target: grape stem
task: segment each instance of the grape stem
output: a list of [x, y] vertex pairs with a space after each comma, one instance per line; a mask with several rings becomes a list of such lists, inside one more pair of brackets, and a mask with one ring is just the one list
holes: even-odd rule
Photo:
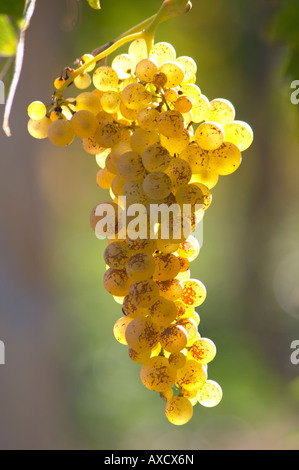
[[65, 89], [71, 85], [76, 77], [80, 75], [88, 68], [92, 65], [97, 63], [104, 59], [109, 55], [127, 43], [142, 38], [146, 41], [148, 51], [148, 55], [154, 43], [154, 37], [158, 25], [173, 17], [190, 11], [192, 5], [190, 1], [182, 0], [164, 0], [160, 8], [157, 13], [124, 33], [114, 40], [96, 49], [92, 52], [93, 58], [87, 61], [76, 70], [54, 94], [54, 99], [57, 99], [61, 97]]

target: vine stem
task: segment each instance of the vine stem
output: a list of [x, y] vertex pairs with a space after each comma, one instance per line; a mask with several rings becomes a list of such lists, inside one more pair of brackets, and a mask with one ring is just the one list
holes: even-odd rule
[[86, 62], [78, 68], [54, 94], [53, 98], [57, 100], [57, 99], [61, 98], [63, 91], [72, 84], [75, 78], [83, 73], [86, 69], [102, 60], [125, 44], [134, 40], [143, 38], [147, 43], [148, 55], [154, 43], [154, 37], [158, 25], [170, 18], [190, 11], [192, 5], [190, 1], [182, 0], [164, 0], [158, 12], [154, 15], [124, 33], [116, 39], [107, 44], [96, 49], [92, 52], [93, 58]]

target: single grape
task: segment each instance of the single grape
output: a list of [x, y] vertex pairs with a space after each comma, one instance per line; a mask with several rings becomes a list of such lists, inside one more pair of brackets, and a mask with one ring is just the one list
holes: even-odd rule
[[[88, 63], [94, 59], [94, 56], [91, 54], [85, 54], [81, 57], [81, 61], [82, 65], [84, 65]], [[91, 64], [86, 68], [85, 69], [86, 72], [90, 72], [94, 70], [95, 66], [95, 64], [94, 62]]]
[[127, 263], [126, 268], [128, 276], [135, 281], [141, 281], [152, 278], [156, 266], [153, 257], [147, 254], [143, 253], [139, 253], [130, 257]]
[[171, 388], [174, 384], [176, 379], [176, 370], [170, 366], [167, 358], [160, 356], [152, 357], [142, 365], [140, 373], [141, 380], [145, 387], [152, 391], [161, 392], [165, 392]]
[[176, 318], [177, 314], [177, 309], [175, 303], [166, 299], [163, 297], [159, 297], [157, 301], [150, 307], [149, 312], [152, 319], [158, 326], [165, 328], [169, 326]]
[[211, 408], [216, 406], [221, 402], [223, 394], [222, 390], [219, 384], [216, 382], [212, 380], [207, 380], [203, 387], [199, 389], [197, 395], [197, 399], [200, 404], [205, 407]]
[[119, 110], [120, 102], [120, 94], [115, 91], [108, 91], [104, 92], [101, 98], [101, 103], [102, 109], [106, 112], [111, 114], [115, 113]]
[[105, 168], [98, 171], [96, 177], [96, 181], [99, 187], [100, 187], [103, 189], [110, 189], [111, 187], [112, 182], [115, 176], [115, 175], [111, 173], [106, 169], [108, 168]]
[[155, 131], [147, 131], [143, 129], [139, 128], [136, 128], [131, 137], [130, 142], [133, 151], [137, 152], [140, 155], [144, 154], [143, 153], [148, 147], [157, 143], [159, 143], [159, 134]]
[[113, 327], [113, 333], [115, 338], [120, 344], [127, 345], [127, 342], [125, 336], [125, 332], [127, 327], [132, 320], [131, 318], [127, 317], [120, 317], [115, 323]]
[[182, 56], [176, 59], [176, 61], [183, 67], [184, 71], [184, 82], [186, 83], [191, 80], [193, 80], [196, 75], [197, 71], [197, 65], [195, 61], [190, 57], [186, 56]]
[[200, 147], [205, 150], [214, 150], [218, 148], [223, 144], [225, 136], [223, 127], [221, 125], [214, 122], [206, 122], [199, 125], [195, 133], [195, 138]]
[[150, 198], [155, 200], [159, 200], [167, 197], [171, 193], [172, 187], [172, 183], [170, 177], [166, 174], [162, 172], [152, 172], [147, 175], [144, 179], [143, 184], [143, 189], [146, 195]]
[[130, 258], [131, 254], [130, 250], [126, 243], [118, 241], [113, 241], [112, 243], [108, 244], [104, 252], [104, 260], [107, 265], [112, 268], [117, 269], [126, 269], [126, 264]]
[[160, 133], [167, 137], [171, 137], [175, 138], [182, 134], [184, 130], [184, 119], [181, 113], [177, 111], [173, 110], [167, 110], [160, 114], [158, 124], [158, 128]]
[[75, 137], [75, 133], [72, 124], [66, 120], [60, 119], [52, 122], [51, 123], [48, 128], [48, 137], [51, 143], [57, 146], [64, 146], [68, 145], [72, 143]]
[[210, 121], [216, 122], [224, 126], [229, 123], [235, 119], [235, 109], [232, 103], [226, 99], [218, 98], [220, 99], [215, 99], [210, 102], [210, 113], [208, 119]]
[[183, 291], [181, 296], [181, 300], [188, 306], [196, 307], [201, 305], [205, 301], [206, 297], [206, 289], [202, 282], [198, 280], [194, 279], [190, 279], [182, 282], [183, 286]]
[[94, 138], [98, 145], [105, 148], [111, 148], [120, 141], [121, 136], [120, 131], [118, 126], [113, 123], [104, 121], [104, 123], [103, 123], [98, 126], [96, 131], [94, 135]]
[[210, 110], [210, 103], [208, 99], [205, 95], [201, 95], [197, 100], [193, 102], [193, 104], [192, 111], [193, 115], [192, 119], [194, 123], [200, 123], [207, 120], [209, 116]]
[[126, 242], [128, 246], [132, 253], [145, 253], [151, 255], [153, 254], [156, 249], [156, 240], [150, 239], [139, 239], [141, 238], [134, 239], [130, 239], [129, 236], [126, 240]]
[[27, 128], [29, 134], [33, 137], [37, 139], [44, 139], [48, 137], [48, 133], [49, 127], [52, 121], [46, 116], [39, 120], [34, 120], [30, 118], [28, 121]]
[[149, 279], [143, 281], [133, 282], [130, 288], [129, 292], [130, 298], [133, 304], [138, 307], [143, 308], [147, 307], [150, 308], [155, 302], [159, 296], [159, 287], [153, 280]]
[[141, 128], [147, 131], [152, 131], [157, 130], [159, 117], [160, 115], [159, 111], [157, 109], [148, 107], [149, 108], [144, 108], [139, 111], [137, 118], [138, 123]]
[[133, 319], [134, 318], [138, 318], [148, 316], [149, 312], [147, 308], [139, 308], [134, 305], [131, 301], [129, 295], [126, 295], [123, 300], [122, 308], [123, 314]]
[[159, 67], [155, 60], [146, 58], [137, 63], [135, 71], [135, 73], [137, 77], [141, 82], [145, 82], [148, 83], [152, 82], [154, 78], [156, 73], [159, 71]]
[[183, 326], [174, 324], [175, 325], [171, 325], [163, 330], [160, 336], [160, 343], [163, 349], [170, 353], [177, 353], [183, 350], [187, 344], [188, 338], [187, 332]]
[[139, 39], [132, 41], [129, 46], [128, 52], [130, 57], [132, 61], [136, 64], [142, 60], [147, 58], [147, 48], [146, 43], [144, 39]]
[[141, 156], [136, 152], [130, 151], [121, 155], [117, 161], [117, 170], [120, 176], [127, 181], [137, 181], [143, 179], [145, 176], [145, 170], [143, 165]]
[[235, 172], [240, 166], [242, 162], [242, 156], [241, 152], [238, 147], [234, 144], [229, 142], [224, 142], [220, 147], [214, 150], [209, 151], [209, 160], [211, 169], [218, 173], [220, 175], [229, 175]]
[[161, 281], [156, 281], [160, 291], [160, 295], [168, 300], [175, 301], [179, 299], [180, 298], [183, 291], [183, 286], [181, 282], [177, 279], [169, 279], [171, 280]]
[[145, 168], [148, 172], [163, 172], [169, 165], [171, 158], [169, 153], [166, 148], [159, 144], [155, 144], [146, 148], [142, 155], [142, 161]]
[[168, 88], [174, 88], [178, 86], [183, 82], [184, 78], [184, 74], [185, 74], [183, 66], [180, 63], [172, 61], [169, 61], [160, 66], [160, 72], [164, 73], [167, 77], [167, 81], [165, 86]]
[[101, 91], [114, 91], [117, 89], [119, 78], [117, 73], [112, 67], [108, 66], [100, 66], [94, 71], [93, 76], [93, 83], [95, 87], [96, 88]]
[[162, 281], [167, 281], [175, 278], [180, 271], [181, 266], [178, 257], [171, 253], [159, 253], [154, 256], [155, 270], [153, 276], [155, 280]]
[[203, 169], [206, 169], [209, 163], [209, 158], [208, 153], [201, 148], [199, 146], [196, 142], [192, 142], [180, 153], [180, 158], [186, 161], [189, 165], [193, 174], [196, 174]]
[[190, 141], [190, 136], [187, 130], [184, 130], [183, 132], [176, 137], [169, 137], [165, 136], [161, 133], [160, 138], [161, 145], [167, 149], [171, 156], [174, 156], [175, 154], [179, 154], [185, 150], [185, 149], [188, 145]]
[[188, 162], [180, 158], [173, 158], [165, 172], [169, 177], [171, 181], [173, 190], [177, 190], [181, 186], [188, 184], [192, 176], [192, 171], [190, 166]]
[[190, 357], [201, 364], [207, 364], [212, 361], [216, 355], [216, 347], [214, 343], [210, 339], [206, 338], [200, 338], [200, 339], [193, 343], [193, 344], [189, 351]]
[[182, 352], [181, 351], [179, 352], [170, 354], [168, 360], [171, 366], [175, 368], [175, 369], [179, 369], [183, 367], [186, 363], [187, 357], [186, 359], [186, 355]]
[[159, 67], [166, 62], [170, 61], [174, 61], [176, 58], [176, 52], [174, 48], [170, 43], [164, 42], [160, 42], [155, 44], [154, 44], [150, 51], [149, 57], [155, 60], [157, 63]]
[[200, 389], [205, 383], [207, 379], [207, 374], [205, 369], [202, 365], [197, 362], [193, 360], [187, 359], [185, 365], [181, 368], [177, 370], [177, 384], [181, 387], [189, 391], [196, 390]]
[[103, 283], [104, 287], [107, 291], [109, 293], [114, 296], [126, 296], [129, 292], [130, 287], [132, 283], [132, 281], [128, 276], [125, 269], [120, 270], [120, 269], [109, 268], [105, 273], [103, 279]]
[[165, 415], [169, 422], [175, 425], [183, 425], [189, 422], [193, 415], [193, 406], [188, 398], [181, 396], [175, 396], [168, 401], [165, 408]]
[[47, 109], [44, 103], [40, 101], [35, 101], [31, 103], [30, 103], [27, 109], [27, 112], [30, 119], [39, 121], [39, 120], [43, 119], [46, 115]]
[[151, 318], [147, 317], [140, 317], [134, 319], [129, 323], [125, 333], [125, 337], [129, 347], [133, 349], [138, 352], [150, 350], [158, 344], [160, 335], [160, 328], [155, 324]]
[[[200, 250], [200, 246], [198, 241], [195, 237], [191, 236], [187, 239], [187, 240], [181, 243], [177, 251], [178, 256], [182, 259], [186, 259], [190, 262], [189, 263], [195, 260], [199, 254]], [[184, 270], [186, 271], [190, 268], [188, 268]]]
[[134, 362], [138, 364], [142, 364], [151, 358], [151, 349], [141, 350], [143, 351], [137, 351], [132, 348], [129, 348], [128, 352], [130, 359]]
[[143, 182], [144, 181], [141, 180], [137, 181], [126, 181], [123, 188], [123, 195], [126, 199], [126, 206], [128, 207], [134, 204], [140, 204], [144, 205], [148, 203], [148, 198], [143, 189]]
[[84, 72], [74, 78], [73, 82], [77, 89], [87, 89], [90, 85], [92, 80], [89, 74], [90, 73]]
[[192, 110], [192, 108], [193, 104], [191, 99], [186, 96], [182, 95], [181, 97], [180, 95], [174, 103], [174, 109], [178, 111], [183, 114], [186, 113], [187, 113]]
[[225, 137], [225, 141], [233, 144], [237, 146], [241, 152], [245, 151], [250, 147], [253, 141], [253, 131], [249, 124], [242, 121], [234, 121], [225, 125], [224, 129]]
[[70, 122], [73, 127], [75, 135], [80, 138], [86, 138], [92, 136], [95, 132], [97, 128], [98, 124], [96, 117], [90, 111], [84, 110], [80, 110], [73, 114], [72, 118], [71, 118]]
[[118, 54], [113, 60], [111, 65], [113, 69], [117, 72], [118, 78], [121, 80], [128, 78], [131, 76], [135, 69], [135, 65], [131, 58], [129, 54]]
[[150, 92], [140, 83], [131, 83], [125, 87], [121, 94], [121, 99], [125, 107], [134, 110], [139, 110], [147, 106], [152, 100], [152, 96]]

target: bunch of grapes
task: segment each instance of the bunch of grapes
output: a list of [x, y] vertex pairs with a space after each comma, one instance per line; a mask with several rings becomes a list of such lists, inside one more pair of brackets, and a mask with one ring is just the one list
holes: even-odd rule
[[[127, 348], [129, 359], [141, 366], [140, 378], [146, 388], [159, 393], [165, 402], [165, 413], [168, 420], [175, 425], [183, 425], [191, 419], [194, 406], [198, 403], [206, 407], [217, 406], [223, 397], [220, 384], [208, 378], [208, 365], [216, 356], [216, 347], [212, 340], [201, 336], [199, 331], [200, 317], [197, 310], [206, 299], [206, 288], [200, 280], [193, 279], [190, 273], [190, 264], [199, 256], [200, 244], [196, 236], [196, 230], [212, 200], [211, 192], [221, 176], [233, 174], [242, 163], [242, 154], [253, 142], [253, 131], [247, 123], [235, 120], [235, 108], [227, 99], [208, 99], [196, 84], [197, 65], [192, 58], [186, 56], [176, 57], [174, 46], [165, 42], [156, 43], [148, 53], [146, 42], [142, 38], [130, 42], [128, 53], [115, 56], [110, 65], [93, 63], [80, 74], [76, 74], [73, 82], [78, 91], [76, 97], [65, 99], [61, 95], [48, 106], [40, 102], [32, 102], [28, 109], [28, 131], [34, 138], [47, 138], [56, 146], [70, 145], [76, 137], [81, 140], [84, 151], [94, 156], [99, 167], [95, 178], [99, 187], [109, 191], [109, 201], [98, 204], [91, 212], [90, 223], [96, 234], [98, 224], [103, 218], [100, 206], [111, 207], [115, 216], [106, 224], [107, 242], [104, 253], [106, 269], [103, 279], [104, 288], [122, 308], [122, 314], [114, 325], [113, 331], [115, 339]], [[156, 206], [190, 208], [188, 213], [173, 214], [166, 223], [160, 218], [151, 223], [151, 207]], [[129, 224], [135, 221], [129, 208], [136, 204], [144, 208], [142, 227], [146, 224], [145, 235], [135, 236]], [[55, 87], [58, 91], [67, 78], [61, 76], [55, 80]], [[79, 64], [86, 64], [93, 58], [85, 54]], [[120, 215], [124, 210], [128, 216], [124, 222]], [[67, 69], [68, 77], [76, 72], [71, 69]]]

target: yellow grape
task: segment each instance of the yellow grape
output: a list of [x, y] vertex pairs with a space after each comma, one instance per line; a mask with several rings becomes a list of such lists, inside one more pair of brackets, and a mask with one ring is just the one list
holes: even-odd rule
[[161, 134], [167, 137], [175, 138], [182, 134], [184, 130], [184, 119], [181, 113], [177, 111], [173, 110], [168, 110], [160, 114], [158, 125], [158, 129]]
[[113, 327], [113, 333], [115, 338], [120, 344], [127, 345], [127, 342], [125, 336], [125, 332], [127, 327], [132, 320], [131, 318], [127, 317], [120, 317], [115, 323]]
[[126, 205], [129, 206], [133, 204], [142, 204], [144, 205], [148, 202], [148, 198], [143, 189], [143, 182], [144, 181], [141, 180], [137, 181], [126, 181], [123, 188], [123, 195], [126, 199]]
[[111, 150], [108, 148], [106, 149], [102, 149], [99, 153], [95, 155], [95, 158], [96, 162], [100, 168], [105, 168], [105, 165], [106, 159], [110, 154]]
[[[189, 236], [189, 238], [180, 244], [180, 245], [177, 251], [177, 255], [181, 258], [183, 259], [187, 259], [189, 263], [195, 260], [197, 257], [200, 251], [200, 246], [198, 241], [195, 237], [191, 236]], [[190, 268], [188, 266], [188, 268], [184, 270], [186, 271]]]
[[206, 169], [200, 170], [195, 174], [193, 174], [190, 183], [201, 183], [203, 184], [210, 190], [216, 186], [219, 180], [219, 176], [217, 172], [214, 169], [213, 171], [209, 165]]
[[166, 402], [168, 402], [173, 396], [173, 390], [171, 387], [170, 389], [160, 393], [161, 398]]
[[102, 188], [103, 189], [109, 189], [111, 188], [111, 184], [113, 180], [115, 175], [111, 173], [106, 169], [108, 168], [103, 168], [105, 169], [102, 169], [97, 172], [96, 179], [98, 186]]
[[205, 95], [202, 95], [197, 99], [193, 103], [192, 111], [193, 115], [192, 119], [194, 123], [200, 123], [207, 120], [209, 116], [210, 108], [210, 103], [208, 99]]
[[158, 65], [154, 59], [146, 58], [137, 63], [135, 71], [135, 73], [138, 79], [142, 82], [144, 82], [149, 83], [153, 81], [156, 74], [159, 70], [159, 69]]
[[40, 120], [44, 118], [46, 114], [47, 110], [47, 109], [44, 103], [40, 101], [35, 101], [31, 103], [30, 103], [27, 109], [27, 112], [30, 119], [35, 120]]
[[48, 133], [49, 127], [52, 121], [46, 116], [39, 120], [34, 120], [30, 118], [27, 125], [27, 129], [30, 135], [35, 138], [38, 139], [44, 139], [48, 137]]
[[70, 122], [73, 127], [76, 136], [80, 138], [86, 138], [93, 135], [97, 129], [98, 123], [95, 116], [90, 111], [83, 110], [75, 112], [70, 121]]
[[114, 195], [118, 197], [121, 196], [123, 196], [124, 191], [124, 187], [126, 183], [126, 180], [121, 177], [122, 176], [116, 175], [113, 180], [111, 184], [111, 189]]
[[155, 262], [152, 256], [144, 253], [139, 253], [130, 257], [127, 263], [126, 268], [128, 276], [135, 281], [141, 281], [149, 279], [153, 276], [155, 269]]
[[123, 154], [118, 158], [117, 163], [117, 170], [120, 176], [127, 181], [137, 181], [143, 179], [145, 175], [145, 170], [143, 165], [141, 156], [136, 152], [130, 151]]
[[154, 108], [144, 108], [139, 111], [137, 118], [138, 123], [141, 128], [147, 131], [150, 131], [157, 130], [159, 117], [160, 115], [159, 111]]
[[133, 282], [130, 287], [129, 293], [132, 303], [136, 306], [142, 308], [151, 307], [155, 303], [159, 296], [159, 287], [153, 280], [149, 279], [143, 281]]
[[139, 39], [132, 41], [129, 46], [128, 52], [130, 57], [132, 61], [136, 64], [142, 60], [147, 58], [147, 47], [146, 43], [144, 39]]
[[130, 250], [134, 253], [140, 253], [153, 254], [156, 249], [156, 240], [147, 238], [148, 239], [143, 239], [139, 238], [135, 239], [131, 239], [127, 236], [126, 242]]
[[126, 243], [119, 241], [113, 241], [112, 243], [108, 244], [105, 250], [103, 255], [105, 263], [111, 268], [120, 269], [126, 269], [126, 265], [130, 257], [131, 253], [129, 248]]
[[93, 76], [93, 83], [95, 87], [96, 88], [101, 91], [112, 91], [117, 89], [119, 78], [117, 73], [112, 67], [108, 66], [100, 66], [94, 71]]
[[191, 99], [184, 95], [179, 97], [178, 98], [174, 103], [174, 109], [184, 114], [185, 113], [187, 113], [192, 110], [192, 108], [193, 104]]
[[150, 92], [140, 83], [131, 83], [125, 87], [121, 94], [121, 99], [125, 107], [134, 110], [139, 110], [144, 107], [148, 105], [152, 100], [152, 96]]
[[183, 66], [177, 62], [171, 61], [172, 62], [169, 61], [160, 66], [160, 72], [164, 73], [167, 77], [167, 81], [165, 86], [168, 88], [174, 88], [178, 86], [183, 82], [184, 78], [184, 74], [185, 74]]
[[186, 56], [182, 56], [176, 59], [176, 60], [179, 64], [183, 66], [184, 72], [184, 82], [186, 82], [186, 83], [194, 78], [197, 72], [197, 65], [195, 61], [190, 57]]
[[164, 95], [165, 100], [170, 103], [175, 103], [177, 100], [179, 96], [177, 89], [173, 88], [169, 88], [165, 90]]
[[208, 153], [201, 148], [196, 142], [192, 142], [180, 153], [180, 158], [186, 161], [189, 165], [193, 174], [196, 174], [207, 167], [209, 163], [209, 158]]
[[147, 308], [139, 308], [134, 305], [131, 301], [129, 295], [126, 295], [123, 300], [122, 309], [123, 313], [127, 316], [133, 319], [147, 316], [149, 312]]
[[192, 171], [189, 163], [184, 160], [180, 158], [173, 158], [165, 172], [169, 177], [171, 181], [173, 189], [176, 190], [181, 186], [188, 184], [192, 176]]
[[188, 306], [196, 307], [201, 305], [205, 301], [206, 297], [206, 289], [202, 282], [198, 280], [194, 279], [190, 279], [182, 282], [183, 286], [183, 291], [181, 296], [181, 300]]
[[207, 364], [212, 361], [216, 355], [216, 347], [212, 340], [211, 340], [207, 338], [200, 338], [194, 343], [190, 349], [189, 353], [190, 355], [193, 359], [201, 364]]
[[75, 133], [72, 124], [66, 120], [60, 119], [55, 121], [51, 122], [48, 129], [48, 137], [51, 143], [57, 146], [64, 146], [68, 145], [72, 143], [75, 137]]
[[171, 366], [175, 368], [175, 369], [179, 369], [183, 367], [186, 363], [187, 357], [186, 359], [186, 355], [182, 352], [181, 351], [179, 352], [170, 354], [168, 360]]
[[221, 402], [223, 394], [222, 389], [218, 383], [212, 380], [207, 380], [203, 387], [199, 389], [197, 395], [197, 399], [200, 404], [205, 407], [211, 408], [216, 406]]
[[175, 278], [180, 271], [181, 266], [179, 260], [174, 254], [170, 253], [159, 253], [154, 256], [155, 270], [153, 276], [155, 280], [162, 281], [166, 281]]
[[185, 397], [181, 396], [175, 396], [168, 401], [165, 408], [165, 415], [169, 422], [175, 425], [183, 425], [189, 422], [193, 415], [193, 407], [189, 399]]
[[177, 370], [177, 384], [184, 389], [189, 391], [196, 390], [200, 389], [205, 383], [207, 379], [207, 374], [205, 369], [202, 365], [197, 362], [193, 360], [187, 359], [185, 365], [181, 368]]
[[198, 127], [195, 133], [195, 138], [198, 144], [202, 149], [207, 150], [214, 150], [218, 148], [223, 144], [225, 136], [223, 127], [221, 125], [214, 122], [205, 122]]
[[108, 113], [115, 113], [118, 111], [120, 104], [120, 95], [115, 91], [107, 91], [103, 93], [103, 94], [100, 101], [101, 101], [101, 105], [103, 110]]
[[141, 156], [146, 149], [146, 148], [157, 143], [159, 143], [159, 136], [157, 132], [153, 130], [154, 131], [147, 131], [143, 129], [139, 128], [136, 128], [131, 137], [130, 142], [133, 151], [137, 152]]
[[160, 42], [155, 44], [154, 45], [150, 51], [149, 57], [155, 60], [157, 63], [159, 67], [166, 62], [173, 61], [175, 60], [176, 56], [176, 52], [174, 48], [170, 43], [164, 42]]
[[107, 291], [109, 293], [114, 296], [126, 296], [129, 292], [130, 287], [132, 283], [132, 280], [128, 276], [125, 269], [121, 269], [109, 268], [105, 273], [103, 279], [103, 283], [104, 287]]
[[117, 72], [118, 78], [121, 80], [128, 78], [131, 76], [135, 69], [135, 65], [131, 58], [129, 54], [118, 54], [113, 60], [111, 65], [113, 69]]
[[90, 86], [91, 82], [91, 78], [89, 74], [86, 72], [82, 72], [84, 73], [80, 74], [74, 78], [73, 82], [77, 89], [86, 89]]
[[215, 99], [210, 102], [210, 113], [208, 119], [210, 121], [216, 122], [224, 126], [229, 123], [235, 119], [235, 108], [231, 102], [222, 98], [218, 98], [220, 99]]
[[[82, 65], [84, 65], [88, 63], [89, 62], [94, 59], [94, 56], [91, 54], [84, 54], [81, 59]], [[94, 70], [95, 66], [96, 66], [95, 63], [91, 63], [85, 70], [86, 72], [90, 72]]]
[[187, 130], [184, 130], [183, 132], [176, 137], [168, 137], [162, 134], [160, 135], [160, 139], [161, 145], [167, 149], [169, 153], [173, 156], [176, 154], [179, 154], [185, 150], [185, 149], [188, 145], [190, 141], [190, 136]]
[[160, 335], [160, 328], [153, 322], [151, 318], [147, 317], [140, 317], [138, 318], [134, 318], [128, 325], [125, 333], [125, 337], [129, 347], [133, 349], [138, 352], [150, 350], [158, 344]]
[[132, 348], [129, 348], [128, 352], [130, 359], [134, 362], [138, 364], [142, 364], [151, 358], [151, 349], [148, 349], [140, 351], [136, 351]]
[[145, 193], [149, 198], [158, 200], [162, 199], [166, 197], [171, 193], [172, 185], [171, 180], [168, 175], [162, 172], [152, 172], [147, 175], [144, 179], [143, 184], [143, 189]]
[[184, 349], [188, 341], [188, 337], [186, 329], [180, 325], [175, 324], [171, 325], [163, 330], [160, 336], [160, 343], [163, 349], [170, 353], [178, 353]]
[[251, 145], [253, 141], [253, 131], [249, 124], [242, 121], [234, 121], [225, 125], [224, 129], [225, 135], [225, 141], [235, 144], [239, 149], [242, 152], [248, 149]]
[[176, 379], [176, 370], [170, 366], [167, 358], [160, 356], [152, 357], [142, 365], [140, 372], [140, 376], [141, 380], [145, 387], [152, 391], [161, 392], [165, 392], [169, 390], [174, 384]]
[[224, 142], [220, 147], [214, 150], [209, 151], [209, 160], [211, 169], [218, 173], [220, 175], [229, 175], [235, 172], [240, 166], [242, 162], [242, 156], [241, 152], [238, 147], [234, 144], [229, 142]]
[[77, 112], [83, 110], [88, 111], [95, 115], [98, 115], [102, 109], [101, 102], [100, 98], [94, 93], [92, 92], [83, 92], [76, 96], [75, 108]]
[[163, 172], [169, 165], [171, 158], [169, 153], [166, 148], [159, 144], [153, 144], [145, 149], [142, 155], [142, 161], [145, 168], [148, 172]]
[[111, 148], [120, 141], [121, 135], [118, 126], [113, 123], [104, 121], [104, 123], [100, 124], [97, 128], [97, 130], [94, 135], [94, 138], [97, 143], [102, 147], [107, 148]]
[[177, 313], [177, 309], [175, 303], [166, 299], [163, 297], [159, 297], [157, 301], [150, 307], [149, 312], [153, 321], [158, 325], [165, 328], [171, 324], [176, 318]]

